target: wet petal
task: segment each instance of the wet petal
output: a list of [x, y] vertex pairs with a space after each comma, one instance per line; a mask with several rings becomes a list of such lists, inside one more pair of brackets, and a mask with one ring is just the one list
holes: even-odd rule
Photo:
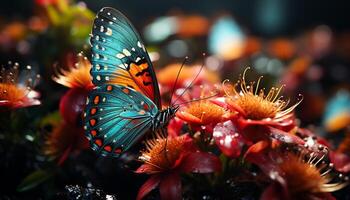
[[225, 155], [229, 157], [234, 158], [238, 157], [241, 153], [241, 150], [244, 144], [244, 142], [242, 136], [238, 133], [236, 128], [231, 121], [225, 121], [227, 122], [217, 124], [215, 128], [214, 127], [213, 137], [215, 141], [216, 144]]
[[271, 131], [270, 133], [271, 137], [282, 142], [287, 143], [293, 143], [297, 144], [304, 145], [305, 141], [295, 135], [293, 135], [289, 133], [273, 127], [269, 127], [270, 131]]
[[210, 153], [204, 152], [193, 152], [195, 153], [190, 153], [183, 157], [182, 162], [180, 168], [182, 172], [204, 173], [209, 173], [216, 172], [221, 170], [221, 163], [220, 159], [216, 156]]

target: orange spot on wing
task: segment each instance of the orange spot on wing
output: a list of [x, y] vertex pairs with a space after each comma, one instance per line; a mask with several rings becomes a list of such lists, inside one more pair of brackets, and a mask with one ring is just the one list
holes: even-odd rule
[[140, 92], [148, 97], [153, 100], [154, 100], [154, 94], [153, 81], [149, 72], [147, 69], [149, 66], [146, 62], [139, 65], [132, 63], [130, 65], [129, 71], [128, 71], [124, 69], [119, 69], [114, 72], [117, 76], [116, 76], [109, 81], [109, 83], [114, 84], [130, 87]]
[[149, 107], [146, 103], [143, 105], [144, 110], [148, 111]]
[[122, 150], [121, 148], [118, 148], [114, 150], [114, 153], [119, 154], [123, 151]]
[[105, 151], [110, 152], [111, 152], [112, 149], [111, 146], [105, 146], [104, 149]]
[[90, 132], [92, 136], [96, 136], [97, 135], [97, 131], [95, 130], [91, 130]]
[[107, 91], [112, 91], [113, 87], [110, 85], [107, 86]]
[[122, 91], [126, 94], [129, 94], [130, 92], [130, 90], [126, 88], [125, 87]]
[[102, 146], [102, 140], [100, 139], [96, 139], [95, 142], [96, 145], [100, 147]]
[[93, 102], [95, 103], [93, 104], [98, 104], [100, 100], [100, 96], [96, 95], [98, 96], [95, 96]]
[[92, 119], [89, 121], [91, 126], [94, 126], [96, 123], [96, 119]]
[[92, 108], [90, 111], [91, 116], [92, 115], [96, 114], [97, 110], [96, 108]]

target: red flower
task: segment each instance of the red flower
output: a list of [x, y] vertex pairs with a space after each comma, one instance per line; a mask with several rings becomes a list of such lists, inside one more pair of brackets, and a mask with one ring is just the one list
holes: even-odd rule
[[346, 179], [340, 181], [336, 179], [333, 173], [330, 173], [332, 165], [323, 161], [324, 155], [316, 153], [301, 153], [298, 155], [288, 152], [283, 154], [282, 152], [277, 153], [275, 152], [268, 152], [270, 153], [254, 158], [259, 161], [259, 166], [266, 175], [268, 175], [273, 182], [263, 193], [260, 200], [283, 199], [334, 199], [330, 193], [341, 189], [347, 185]]
[[82, 115], [84, 108], [86, 104], [86, 99], [89, 91], [78, 88], [74, 88], [72, 89], [71, 89], [62, 96], [60, 102], [59, 106], [59, 110], [61, 115], [64, 119], [67, 122], [73, 125], [79, 125], [81, 122], [83, 116]]
[[58, 163], [61, 164], [65, 161], [70, 154], [74, 152], [79, 152], [80, 150], [87, 149], [89, 145], [88, 141], [84, 134], [84, 130], [82, 128], [71, 125], [62, 121], [61, 123], [57, 124], [54, 128], [52, 132], [46, 139], [45, 145], [43, 150], [45, 154], [51, 157], [58, 159]]
[[61, 99], [59, 109], [60, 107], [60, 112], [65, 121], [71, 124], [76, 125], [81, 122], [82, 114], [84, 108], [87, 95], [90, 90], [94, 87], [91, 80], [90, 73], [91, 64], [88, 59], [84, 57], [82, 53], [78, 54], [78, 61], [75, 66], [67, 70], [62, 70], [56, 74], [53, 78], [54, 81], [67, 87], [71, 88]]
[[206, 98], [209, 98], [220, 95], [220, 94], [217, 88], [212, 86], [195, 86], [186, 93], [180, 97], [176, 100], [180, 105], [183, 104], [180, 108], [176, 115], [177, 117], [190, 125], [193, 131], [205, 130], [206, 132], [211, 134], [213, 129], [217, 123], [224, 121], [230, 118], [230, 112], [220, 106], [216, 105]]
[[180, 174], [183, 173], [210, 173], [222, 170], [221, 169], [221, 162], [216, 156], [210, 153], [197, 151], [192, 140], [187, 134], [173, 138], [168, 138], [167, 140], [163, 138], [159, 138], [152, 140], [146, 141], [147, 150], [142, 153], [140, 160], [144, 162], [144, 164], [138, 168], [136, 172], [150, 174], [151, 176], [141, 187], [138, 194], [137, 199], [142, 199], [151, 191], [159, 186], [161, 199], [177, 200], [182, 198], [182, 188]]
[[[234, 86], [226, 85], [223, 87], [226, 94], [225, 102], [218, 100], [211, 101], [238, 114], [233, 116], [232, 120], [240, 133], [249, 141], [255, 143], [259, 142], [258, 146], [253, 146], [250, 148], [255, 148], [255, 152], [260, 150], [256, 147], [265, 148], [270, 145], [273, 138], [286, 143], [291, 143], [304, 144], [303, 140], [296, 136], [290, 133], [296, 126], [293, 112], [294, 108], [301, 102], [301, 100], [289, 107], [288, 106], [289, 101], [283, 101], [279, 95], [283, 87], [277, 88], [272, 88], [266, 95], [263, 89], [259, 90], [259, 85], [261, 78], [258, 81], [256, 85], [252, 83], [248, 86], [245, 80], [245, 74], [249, 67], [244, 71], [242, 79]], [[239, 85], [239, 89], [236, 89], [237, 85]]]
[[236, 158], [240, 156], [242, 148], [245, 143], [242, 136], [238, 133], [232, 121], [227, 121], [223, 123], [218, 123], [215, 127], [213, 133], [213, 137], [217, 146], [219, 147], [223, 154], [227, 156], [232, 158]]
[[168, 138], [169, 137], [173, 137], [173, 138], [178, 136], [181, 135], [181, 131], [184, 125], [184, 121], [176, 117], [175, 117], [171, 120], [170, 121], [167, 127]]
[[31, 89], [38, 82], [36, 81], [41, 77], [37, 74], [35, 80], [31, 79], [33, 78], [27, 76], [32, 74], [31, 70], [31, 66], [27, 66], [26, 79], [23, 83], [19, 82], [18, 78], [19, 74], [18, 67], [20, 66], [16, 62], [9, 70], [1, 69], [0, 74], [0, 107], [10, 109], [14, 109], [31, 106], [36, 105], [40, 105], [40, 101], [37, 98], [39, 97], [39, 93]]

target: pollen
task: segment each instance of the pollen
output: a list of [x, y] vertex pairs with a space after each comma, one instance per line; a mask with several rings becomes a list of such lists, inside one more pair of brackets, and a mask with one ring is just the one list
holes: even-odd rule
[[90, 73], [91, 65], [90, 61], [81, 53], [79, 53], [77, 57], [78, 61], [75, 65], [75, 66], [67, 70], [62, 69], [58, 69], [55, 74], [52, 78], [54, 81], [60, 84], [70, 88], [82, 88], [91, 89], [93, 86], [91, 79]]
[[186, 142], [186, 136], [185, 135], [174, 138], [167, 138], [167, 139], [162, 136], [158, 136], [157, 139], [150, 139], [145, 142], [146, 146], [146, 150], [142, 152], [142, 154], [139, 159], [149, 165], [151, 173], [154, 173], [171, 169], [179, 158], [181, 153], [184, 151]]
[[[225, 110], [221, 107], [208, 101], [204, 100], [203, 101], [195, 102], [191, 104], [183, 111], [181, 111], [189, 114], [199, 119], [201, 124], [208, 124], [217, 122], [221, 121], [224, 114], [225, 114]], [[190, 121], [192, 120], [188, 120], [186, 121]]]
[[[27, 65], [27, 69], [21, 73], [21, 77], [24, 77], [25, 82], [19, 82], [19, 67], [18, 63], [16, 63], [8, 69], [2, 68], [0, 71], [0, 106], [3, 106], [11, 108], [16, 108], [30, 106], [35, 105], [39, 105], [40, 101], [36, 99], [39, 95], [38, 93], [32, 90], [32, 89], [37, 83], [40, 77], [38, 74], [35, 78], [32, 78], [32, 74], [31, 67]], [[9, 63], [11, 66], [12, 64], [10, 61]]]
[[228, 97], [227, 102], [230, 105], [240, 109], [236, 110], [247, 117], [246, 118], [254, 120], [271, 119], [283, 119], [291, 113], [292, 113], [296, 106], [298, 106], [302, 100], [301, 99], [293, 105], [288, 107], [289, 103], [289, 100], [285, 101], [280, 94], [284, 86], [278, 87], [273, 87], [266, 93], [263, 89], [259, 89], [259, 85], [261, 81], [262, 77], [259, 78], [256, 84], [254, 82], [247, 84], [245, 77], [246, 71], [251, 68], [247, 68], [244, 72], [242, 78], [233, 86], [227, 86], [226, 81], [224, 81], [223, 85], [224, 91]]
[[310, 197], [315, 194], [322, 193], [333, 192], [343, 188], [348, 184], [343, 180], [338, 182], [334, 182], [335, 178], [330, 172], [332, 171], [332, 164], [326, 164], [323, 160], [324, 156], [320, 157], [312, 153], [309, 155], [300, 155], [288, 154], [287, 158], [281, 163], [279, 165], [287, 184], [288, 190], [291, 196], [298, 199], [302, 197]]

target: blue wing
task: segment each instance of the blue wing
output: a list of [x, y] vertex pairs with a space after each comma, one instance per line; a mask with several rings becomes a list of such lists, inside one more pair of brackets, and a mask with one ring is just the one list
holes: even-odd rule
[[159, 111], [157, 107], [150, 99], [138, 92], [130, 88], [124, 86], [107, 84], [107, 85], [97, 87], [91, 91], [88, 97], [84, 115], [84, 120], [86, 135], [90, 141], [90, 145], [94, 151], [96, 151], [106, 156], [108, 155], [117, 156], [124, 151], [128, 149], [144, 135], [152, 126], [152, 119]]
[[108, 83], [126, 86], [130, 87], [140, 92], [150, 98], [160, 109], [161, 107], [159, 89], [158, 84], [154, 70], [148, 54], [138, 33], [126, 17], [118, 11], [112, 8], [107, 7], [100, 10], [94, 22], [90, 41], [92, 48], [92, 66], [91, 73], [94, 85], [99, 86]]

